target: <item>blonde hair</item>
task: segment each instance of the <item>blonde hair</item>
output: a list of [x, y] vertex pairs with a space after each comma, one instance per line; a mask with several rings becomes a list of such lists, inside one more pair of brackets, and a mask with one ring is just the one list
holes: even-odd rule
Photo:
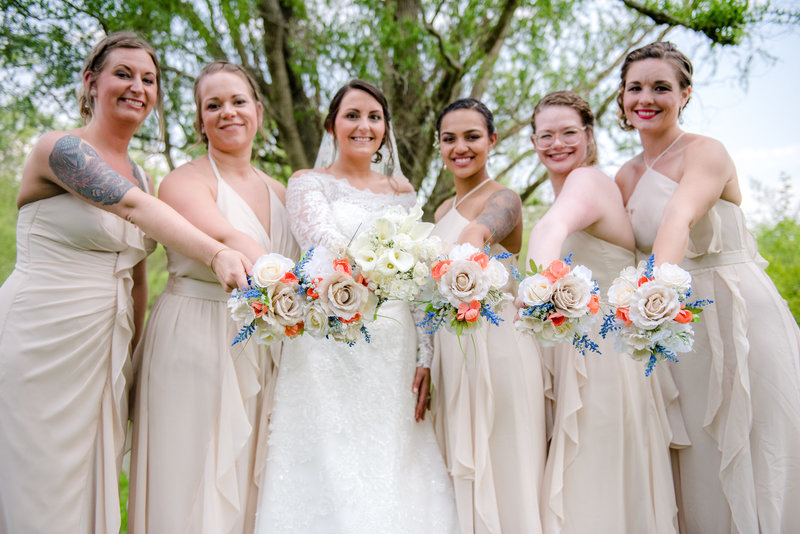
[[535, 119], [538, 114], [543, 108], [557, 106], [568, 107], [576, 111], [580, 118], [582, 123], [589, 136], [586, 156], [581, 166], [591, 166], [598, 163], [598, 151], [594, 133], [595, 118], [590, 106], [584, 99], [572, 91], [563, 90], [550, 93], [546, 95], [536, 104], [530, 121], [534, 135], [536, 131]]
[[[205, 77], [220, 72], [227, 72], [235, 74], [243, 78], [247, 83], [251, 91], [251, 95], [256, 102], [261, 102], [261, 96], [254, 78], [241, 66], [224, 60], [217, 60], [204, 66], [201, 71], [195, 79], [193, 87], [193, 92], [196, 109], [195, 121], [193, 126], [203, 144], [208, 148], [208, 138], [202, 130], [201, 103], [199, 90], [200, 82]], [[266, 135], [262, 124], [258, 124], [258, 130], [265, 139]]]
[[[159, 62], [154, 48], [148, 43], [132, 32], [116, 32], [107, 36], [98, 43], [87, 58], [82, 71], [82, 80], [84, 80], [87, 73], [91, 73], [88, 81], [93, 82], [104, 68], [110, 52], [118, 48], [141, 49], [148, 53], [154, 63], [156, 71], [157, 97], [155, 109], [160, 132], [163, 136], [164, 126], [163, 101], [164, 97], [161, 81], [161, 72]], [[79, 110], [84, 124], [89, 123], [94, 114], [94, 97], [90, 94], [86, 83], [82, 83], [78, 90]]]

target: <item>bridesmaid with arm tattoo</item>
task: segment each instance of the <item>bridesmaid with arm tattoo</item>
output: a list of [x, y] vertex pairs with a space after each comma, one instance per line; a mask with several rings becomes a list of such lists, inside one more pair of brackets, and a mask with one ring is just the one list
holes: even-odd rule
[[146, 302], [144, 259], [154, 244], [145, 234], [211, 267], [227, 289], [244, 284], [251, 261], [195, 228], [175, 211], [150, 195], [152, 184], [128, 155], [128, 142], [154, 107], [161, 107], [160, 69], [153, 48], [132, 33], [117, 33], [104, 38], [95, 48], [84, 66], [80, 106], [85, 125], [75, 130], [45, 134], [36, 144], [24, 168], [18, 200], [17, 267], [0, 289], [0, 455], [3, 475], [0, 479], [0, 532], [115, 533], [120, 529], [118, 480], [127, 426], [127, 392], [131, 375], [130, 349], [140, 330]]

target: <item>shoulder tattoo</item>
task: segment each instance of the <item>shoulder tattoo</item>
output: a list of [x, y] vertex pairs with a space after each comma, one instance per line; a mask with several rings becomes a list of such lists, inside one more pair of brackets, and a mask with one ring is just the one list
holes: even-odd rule
[[474, 221], [488, 228], [492, 236], [493, 241], [498, 242], [506, 238], [514, 229], [520, 220], [521, 214], [521, 202], [519, 196], [509, 189], [503, 189], [492, 194], [488, 200], [485, 209]]
[[110, 168], [93, 148], [75, 135], [66, 135], [56, 142], [49, 157], [49, 165], [56, 177], [68, 188], [80, 196], [94, 203], [105, 205], [112, 205], [117, 204], [128, 190], [136, 186], [133, 183]]

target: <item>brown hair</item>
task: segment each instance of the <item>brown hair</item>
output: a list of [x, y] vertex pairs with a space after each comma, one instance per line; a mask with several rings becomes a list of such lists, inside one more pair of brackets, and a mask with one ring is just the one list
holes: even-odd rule
[[436, 131], [440, 134], [441, 122], [446, 115], [451, 112], [462, 109], [475, 111], [481, 114], [486, 124], [488, 136], [490, 136], [496, 131], [494, 123], [494, 118], [492, 112], [479, 100], [472, 98], [462, 98], [451, 103], [442, 110], [436, 118]]
[[598, 152], [594, 132], [595, 117], [588, 103], [582, 97], [571, 91], [563, 90], [550, 93], [546, 95], [536, 104], [531, 119], [531, 124], [534, 135], [536, 131], [535, 120], [538, 112], [547, 107], [561, 106], [570, 108], [576, 111], [579, 116], [584, 127], [589, 136], [586, 156], [582, 164], [584, 166], [591, 166], [598, 163]]
[[[218, 60], [205, 65], [195, 79], [193, 87], [193, 92], [196, 109], [195, 121], [193, 126], [203, 144], [208, 148], [208, 138], [202, 131], [201, 104], [199, 90], [200, 82], [205, 77], [220, 72], [227, 72], [235, 74], [243, 78], [247, 83], [251, 91], [251, 95], [257, 103], [261, 102], [261, 96], [254, 78], [241, 66], [224, 60]], [[258, 130], [266, 139], [266, 135], [262, 124], [258, 124]]]
[[[670, 42], [666, 41], [657, 41], [634, 50], [627, 55], [621, 67], [619, 91], [617, 97], [618, 110], [617, 114], [619, 123], [623, 130], [629, 131], [634, 129], [624, 114], [623, 97], [628, 71], [631, 65], [636, 62], [647, 59], [661, 59], [669, 62], [672, 66], [681, 90], [691, 87], [692, 81], [693, 67], [691, 61]], [[689, 98], [680, 111], [688, 104]]]
[[[325, 130], [335, 134], [334, 123], [344, 97], [350, 90], [360, 90], [372, 96], [381, 106], [384, 120], [385, 132], [379, 149], [384, 145], [389, 138], [391, 129], [390, 122], [391, 119], [387, 101], [382, 92], [374, 85], [368, 82], [357, 79], [353, 79], [339, 89], [329, 104], [329, 110], [324, 122], [324, 126]], [[388, 151], [392, 165], [394, 162], [394, 155], [392, 149], [391, 143], [388, 143]], [[377, 151], [372, 162], [377, 163], [381, 161], [383, 155]]]
[[[157, 97], [155, 109], [160, 131], [163, 135], [164, 123], [163, 104], [164, 96], [161, 81], [161, 70], [155, 50], [151, 45], [132, 32], [117, 32], [107, 36], [98, 43], [87, 58], [82, 71], [82, 81], [87, 73], [91, 73], [88, 81], [93, 82], [103, 69], [111, 51], [118, 48], [141, 49], [148, 53], [154, 63], [156, 71]], [[89, 92], [86, 83], [82, 83], [78, 91], [79, 108], [84, 124], [88, 123], [93, 118], [94, 104], [94, 98]]]

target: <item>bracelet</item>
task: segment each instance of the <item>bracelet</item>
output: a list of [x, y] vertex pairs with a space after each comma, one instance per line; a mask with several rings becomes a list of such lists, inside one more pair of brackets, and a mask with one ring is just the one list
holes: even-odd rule
[[209, 269], [210, 267], [213, 271], [213, 262], [218, 255], [222, 252], [226, 250], [231, 250], [231, 248], [226, 246], [224, 246], [218, 250], [212, 257], [209, 263]]

